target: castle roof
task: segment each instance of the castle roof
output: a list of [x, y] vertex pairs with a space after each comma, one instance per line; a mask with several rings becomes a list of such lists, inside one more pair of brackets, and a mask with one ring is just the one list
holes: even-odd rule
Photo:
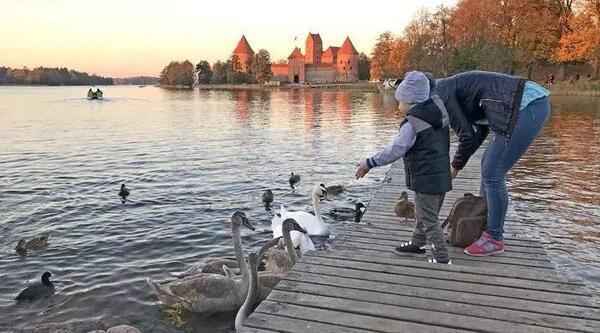
[[303, 58], [304, 58], [304, 55], [302, 55], [301, 51], [297, 46], [293, 51], [288, 58], [288, 59]]
[[358, 53], [354, 46], [349, 37], [347, 37], [341, 47], [339, 51], [340, 54], [351, 55], [357, 55]]
[[338, 47], [329, 46], [323, 53], [323, 55], [330, 56], [336, 56], [340, 48]]
[[318, 42], [322, 44], [322, 41], [319, 33], [314, 34], [310, 33], [309, 33], [307, 37], [307, 41], [310, 40], [312, 40], [314, 42]]
[[242, 35], [242, 36], [236, 47], [233, 52], [233, 54], [247, 54], [254, 55], [254, 52], [248, 42], [244, 35]]

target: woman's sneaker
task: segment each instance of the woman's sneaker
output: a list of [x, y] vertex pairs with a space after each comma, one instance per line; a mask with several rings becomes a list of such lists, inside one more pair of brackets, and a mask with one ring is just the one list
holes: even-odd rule
[[489, 256], [504, 253], [504, 242], [493, 239], [487, 232], [483, 232], [480, 238], [474, 243], [465, 249], [464, 253], [471, 256]]
[[400, 246], [395, 248], [394, 252], [398, 254], [404, 254], [408, 253], [419, 254], [423, 254], [427, 251], [426, 250], [416, 245], [411, 242], [404, 242], [406, 243], [401, 243], [401, 245]]

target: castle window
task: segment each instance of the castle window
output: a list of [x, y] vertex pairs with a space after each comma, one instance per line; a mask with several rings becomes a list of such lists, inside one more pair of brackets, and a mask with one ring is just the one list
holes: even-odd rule
[[350, 64], [350, 60], [348, 60], [348, 64]]
[[349, 69], [352, 70], [352, 66], [351, 65]]
[[344, 66], [343, 69], [344, 70], [347, 68]]

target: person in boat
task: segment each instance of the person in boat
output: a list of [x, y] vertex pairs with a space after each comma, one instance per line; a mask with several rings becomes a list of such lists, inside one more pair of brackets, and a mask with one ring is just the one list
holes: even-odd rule
[[94, 93], [92, 89], [93, 88], [89, 88], [88, 93], [87, 91], [87, 96], [88, 98], [92, 98], [94, 97]]
[[411, 241], [402, 243], [394, 251], [399, 254], [414, 253], [421, 254], [426, 252], [423, 248], [428, 244], [432, 244], [433, 263], [449, 264], [450, 260], [443, 231], [438, 218], [446, 193], [452, 190], [452, 182], [450, 168], [449, 145], [449, 117], [442, 101], [436, 96], [431, 94], [434, 82], [423, 72], [414, 71], [408, 73], [395, 90], [395, 97], [399, 104], [399, 109], [406, 112], [406, 116], [400, 127], [398, 134], [394, 137], [391, 143], [378, 153], [367, 159], [360, 161], [356, 173], [357, 180], [364, 177], [371, 169], [391, 164], [400, 158], [404, 159], [407, 187], [415, 192], [416, 214], [416, 222]]
[[451, 126], [458, 138], [459, 143], [451, 164], [453, 179], [465, 166], [469, 159], [482, 144], [491, 130], [493, 136], [481, 161], [481, 194], [488, 202], [487, 229], [476, 242], [465, 249], [466, 255], [479, 256], [488, 256], [504, 252], [503, 230], [508, 204], [508, 196], [506, 184], [506, 175], [526, 151], [540, 133], [551, 113], [551, 109], [548, 90], [534, 82], [516, 76], [475, 70], [436, 80], [435, 94], [440, 96], [448, 111]]
[[101, 88], [97, 88], [96, 95], [96, 97], [101, 98], [103, 97], [103, 92], [99, 89]]

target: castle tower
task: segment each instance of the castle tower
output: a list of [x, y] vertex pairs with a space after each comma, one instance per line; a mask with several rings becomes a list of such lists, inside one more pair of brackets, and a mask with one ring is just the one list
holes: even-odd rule
[[247, 73], [251, 71], [250, 65], [255, 54], [247, 40], [243, 34], [236, 47], [233, 52], [233, 55], [237, 56], [239, 63], [237, 66], [236, 70]]
[[323, 50], [322, 40], [319, 34], [315, 34], [309, 33], [306, 40], [306, 44], [305, 63], [308, 64], [314, 64], [316, 65], [321, 64], [321, 58]]
[[337, 77], [339, 81], [350, 82], [354, 81], [358, 81], [358, 65], [359, 55], [349, 37], [347, 37], [337, 53]]
[[295, 48], [288, 58], [288, 76], [289, 82], [296, 83], [305, 83], [305, 56], [301, 52], [299, 48]]

